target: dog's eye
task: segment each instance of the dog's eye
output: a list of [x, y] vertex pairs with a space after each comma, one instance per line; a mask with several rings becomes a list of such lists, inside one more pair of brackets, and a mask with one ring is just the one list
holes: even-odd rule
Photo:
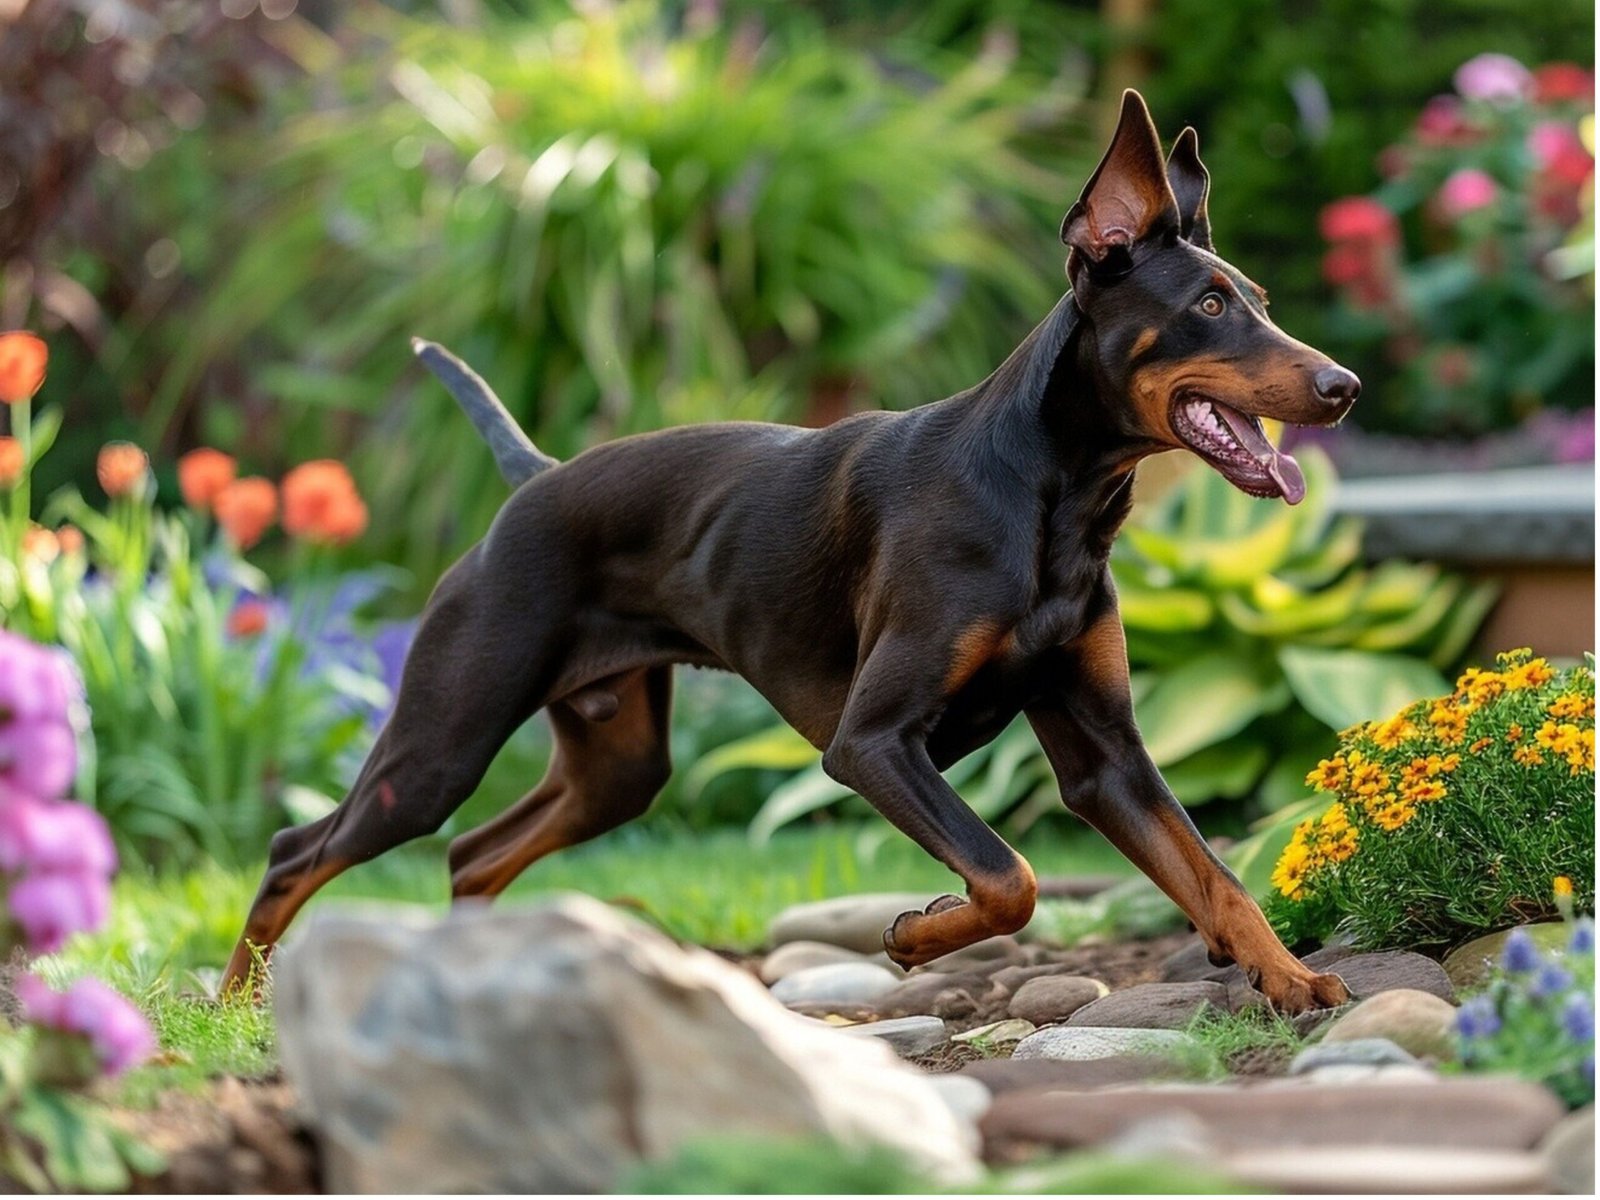
[[1213, 318], [1222, 316], [1226, 309], [1226, 302], [1223, 296], [1217, 292], [1208, 292], [1200, 301], [1198, 306], [1203, 315]]

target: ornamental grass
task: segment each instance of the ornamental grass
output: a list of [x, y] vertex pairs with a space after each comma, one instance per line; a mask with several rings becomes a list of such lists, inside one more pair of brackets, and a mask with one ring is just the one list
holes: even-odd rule
[[1592, 664], [1560, 670], [1525, 649], [1499, 655], [1496, 670], [1467, 669], [1450, 695], [1414, 703], [1384, 720], [1362, 724], [1342, 732], [1337, 754], [1318, 763], [1306, 782], [1333, 801], [1323, 813], [1301, 823], [1276, 864], [1267, 911], [1276, 928], [1291, 943], [1344, 935], [1361, 947], [1440, 945], [1513, 924], [1557, 916], [1551, 881], [1561, 876], [1575, 881], [1570, 902], [1580, 911], [1593, 912], [1595, 864], [1594, 676]]

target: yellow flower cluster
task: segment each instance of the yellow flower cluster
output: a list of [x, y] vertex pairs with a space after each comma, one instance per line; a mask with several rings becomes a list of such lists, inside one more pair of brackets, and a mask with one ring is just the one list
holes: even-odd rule
[[[1387, 719], [1358, 725], [1340, 735], [1340, 752], [1321, 761], [1306, 775], [1306, 785], [1333, 798], [1334, 804], [1320, 816], [1300, 823], [1278, 862], [1271, 882], [1284, 897], [1299, 898], [1314, 886], [1316, 872], [1349, 859], [1357, 850], [1363, 824], [1387, 834], [1404, 828], [1425, 806], [1449, 799], [1451, 779], [1466, 759], [1491, 758], [1484, 769], [1505, 771], [1498, 747], [1509, 746], [1511, 763], [1528, 769], [1550, 762], [1566, 765], [1571, 775], [1595, 772], [1593, 676], [1583, 668], [1566, 672], [1549, 694], [1525, 697], [1558, 679], [1548, 661], [1523, 648], [1497, 656], [1496, 670], [1466, 669], [1450, 695], [1410, 705]], [[1546, 717], [1527, 741], [1523, 724], [1506, 720], [1513, 711], [1522, 718], [1542, 710]], [[1469, 719], [1475, 727], [1469, 742]]]

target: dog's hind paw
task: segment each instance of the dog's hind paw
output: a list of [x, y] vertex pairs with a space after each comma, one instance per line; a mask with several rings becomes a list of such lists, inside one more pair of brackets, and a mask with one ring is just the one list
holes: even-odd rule
[[922, 912], [926, 915], [934, 915], [960, 907], [967, 904], [968, 900], [964, 897], [950, 894], [946, 894], [939, 897], [930, 902]]

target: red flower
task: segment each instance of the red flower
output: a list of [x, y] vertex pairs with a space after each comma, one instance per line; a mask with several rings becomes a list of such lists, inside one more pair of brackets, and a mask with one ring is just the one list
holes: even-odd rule
[[1594, 92], [1594, 76], [1592, 72], [1574, 63], [1568, 62], [1552, 62], [1536, 68], [1533, 73], [1533, 91], [1535, 100], [1542, 104], [1551, 104], [1569, 101], [1587, 101], [1592, 103]]
[[258, 635], [268, 627], [270, 618], [270, 610], [266, 604], [258, 600], [246, 600], [239, 602], [229, 615], [226, 624], [227, 633], [233, 638], [240, 639]]
[[212, 448], [200, 448], [183, 455], [178, 462], [178, 474], [180, 489], [187, 504], [197, 509], [209, 510], [222, 490], [236, 479], [237, 463], [231, 456]]
[[111, 442], [102, 447], [97, 458], [96, 471], [99, 482], [108, 497], [115, 498], [136, 493], [143, 486], [148, 470], [148, 455], [137, 446], [127, 442]]
[[1323, 237], [1331, 243], [1360, 242], [1383, 246], [1397, 245], [1399, 241], [1399, 229], [1397, 219], [1391, 211], [1377, 201], [1365, 196], [1350, 196], [1333, 202], [1323, 208], [1320, 218], [1320, 227]]
[[1469, 144], [1481, 137], [1481, 131], [1471, 122], [1460, 99], [1452, 95], [1437, 95], [1429, 100], [1419, 114], [1415, 124], [1415, 133], [1418, 141], [1427, 146], [1445, 146]]
[[368, 518], [367, 510], [346, 467], [335, 460], [318, 460], [300, 465], [286, 475], [282, 484], [284, 500], [284, 529], [292, 535], [311, 542], [338, 545], [348, 543], [365, 531]]
[[15, 404], [31, 398], [38, 390], [45, 377], [48, 360], [48, 350], [44, 342], [32, 333], [18, 331], [0, 334], [0, 403]]
[[14, 487], [21, 480], [25, 464], [21, 445], [16, 438], [8, 436], [0, 436], [0, 487], [7, 488]]
[[276, 489], [269, 480], [259, 477], [248, 477], [230, 482], [215, 498], [213, 509], [219, 524], [240, 549], [248, 549], [257, 544], [276, 518], [278, 505]]

